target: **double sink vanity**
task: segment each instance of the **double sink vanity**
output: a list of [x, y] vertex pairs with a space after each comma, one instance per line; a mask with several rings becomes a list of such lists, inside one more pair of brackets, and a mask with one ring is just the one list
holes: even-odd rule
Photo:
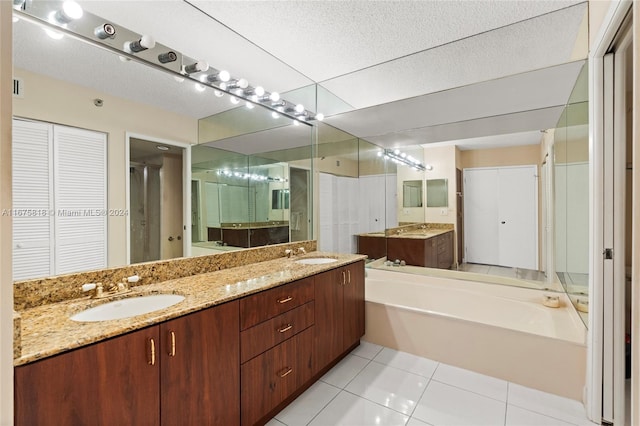
[[204, 256], [229, 266], [159, 282], [149, 282], [141, 272], [141, 283], [126, 291], [97, 299], [78, 292], [69, 299], [16, 310], [20, 316], [19, 352], [15, 358], [15, 425], [109, 424], [162, 425], [190, 424], [205, 425], [248, 425], [263, 424], [312, 384], [358, 344], [364, 332], [364, 256], [313, 252], [292, 257], [272, 256], [296, 248], [296, 243], [252, 249], [256, 254], [261, 250], [270, 251], [265, 260], [252, 263], [245, 252]]

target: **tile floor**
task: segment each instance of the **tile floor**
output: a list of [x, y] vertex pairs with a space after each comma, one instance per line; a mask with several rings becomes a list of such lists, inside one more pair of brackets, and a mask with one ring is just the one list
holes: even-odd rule
[[266, 426], [335, 426], [402, 425], [406, 426], [449, 425], [477, 426], [481, 425], [526, 426], [569, 425], [594, 425], [587, 418], [581, 403], [497, 379], [363, 341], [361, 345], [270, 421]]

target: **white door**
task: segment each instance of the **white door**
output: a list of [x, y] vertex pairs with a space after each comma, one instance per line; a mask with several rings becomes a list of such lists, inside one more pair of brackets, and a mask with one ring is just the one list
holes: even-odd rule
[[538, 270], [537, 259], [538, 250], [537, 239], [537, 174], [536, 166], [523, 166], [525, 167], [498, 168], [499, 189], [498, 194], [499, 201], [498, 205], [500, 229], [498, 233], [499, 237], [499, 265], [503, 266], [524, 268], [534, 270]]
[[464, 169], [465, 247], [465, 262], [476, 263], [533, 269], [538, 269], [537, 218], [537, 183], [536, 166], [520, 166], [516, 167]]
[[470, 263], [490, 264], [497, 265], [499, 261], [498, 216], [498, 174], [496, 169], [463, 169], [464, 191], [465, 262]]

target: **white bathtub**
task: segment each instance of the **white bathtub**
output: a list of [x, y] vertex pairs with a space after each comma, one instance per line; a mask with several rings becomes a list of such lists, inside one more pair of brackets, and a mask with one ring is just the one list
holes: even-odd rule
[[366, 329], [365, 340], [479, 372], [488, 375], [578, 400], [582, 399], [586, 370], [586, 329], [565, 294], [560, 294], [564, 306], [560, 308], [549, 308], [542, 305], [543, 291], [436, 277], [430, 277], [367, 268], [366, 287]]

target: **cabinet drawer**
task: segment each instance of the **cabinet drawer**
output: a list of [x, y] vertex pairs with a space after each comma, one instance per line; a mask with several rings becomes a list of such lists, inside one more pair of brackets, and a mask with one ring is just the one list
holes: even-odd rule
[[247, 297], [240, 300], [240, 328], [243, 330], [270, 319], [282, 313], [286, 312], [313, 300], [314, 294], [314, 280], [312, 276], [304, 279], [255, 294]]
[[312, 301], [301, 306], [273, 318], [241, 332], [241, 363], [245, 362], [304, 330], [314, 324], [314, 302]]
[[314, 370], [314, 325], [304, 331], [289, 339], [242, 365], [241, 370], [241, 425], [246, 426], [253, 425], [304, 384], [311, 378]]
[[446, 245], [439, 244], [437, 252], [439, 255], [448, 251], [449, 247]]

